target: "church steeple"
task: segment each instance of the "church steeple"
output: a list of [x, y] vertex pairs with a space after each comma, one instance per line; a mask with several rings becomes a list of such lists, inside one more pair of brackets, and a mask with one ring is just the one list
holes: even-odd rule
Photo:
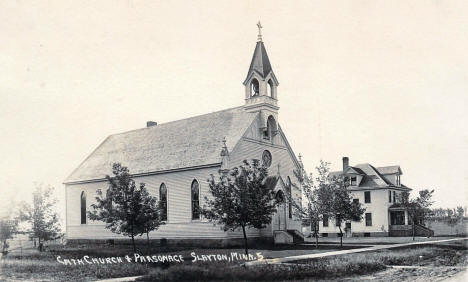
[[278, 112], [279, 108], [277, 104], [278, 101], [277, 90], [279, 83], [272, 69], [271, 64], [264, 45], [261, 32], [261, 25], [259, 21], [257, 25], [259, 30], [258, 38], [250, 66], [245, 80], [243, 83], [245, 87], [245, 109], [250, 112], [261, 112], [261, 123], [260, 128], [263, 132], [264, 136], [266, 136], [270, 139], [276, 134], [277, 128]]

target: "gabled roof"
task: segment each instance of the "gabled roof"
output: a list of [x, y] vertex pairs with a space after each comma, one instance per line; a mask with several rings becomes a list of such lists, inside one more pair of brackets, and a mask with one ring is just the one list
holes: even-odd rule
[[[347, 168], [344, 174], [353, 173], [357, 173], [364, 176], [358, 185], [358, 188], [368, 187], [371, 188], [380, 188], [395, 187], [395, 185], [385, 178], [384, 174], [391, 174], [395, 171], [401, 171], [399, 166], [391, 166], [376, 168], [368, 163], [354, 165]], [[344, 172], [340, 171], [335, 171], [328, 174], [332, 177], [341, 175]], [[403, 185], [400, 185], [399, 188], [410, 189]]]
[[226, 147], [231, 151], [259, 113], [247, 113], [242, 106], [221, 111], [180, 120], [109, 136], [64, 182], [68, 183], [101, 179], [111, 174], [111, 165], [115, 162], [119, 162], [130, 169], [131, 174], [141, 174], [222, 163], [220, 153], [223, 147], [223, 137], [226, 137]]
[[262, 78], [266, 78], [268, 75], [272, 70], [272, 69], [266, 50], [264, 45], [262, 41], [258, 41], [256, 45], [251, 63], [247, 75], [247, 77], [254, 71], [259, 74]]

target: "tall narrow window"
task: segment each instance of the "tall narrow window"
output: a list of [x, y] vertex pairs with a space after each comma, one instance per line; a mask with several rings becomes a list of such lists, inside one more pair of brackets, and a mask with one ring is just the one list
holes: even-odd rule
[[161, 220], [163, 221], [167, 221], [167, 189], [165, 184], [163, 182], [160, 187], [160, 196], [161, 214]]
[[288, 207], [289, 218], [292, 219], [292, 187], [291, 180], [289, 176], [287, 176], [287, 190], [289, 198]]
[[396, 200], [396, 193], [397, 192], [393, 191], [393, 201], [395, 204]]
[[393, 202], [392, 201], [392, 191], [389, 190], [389, 203]]
[[328, 227], [329, 225], [329, 220], [328, 215], [323, 214], [325, 215], [323, 215], [323, 221], [322, 219], [323, 223], [323, 227]]
[[365, 213], [365, 216], [366, 226], [372, 226], [372, 213]]
[[251, 97], [256, 96], [260, 95], [259, 94], [259, 83], [257, 79], [253, 79], [251, 82], [250, 93]]
[[80, 200], [81, 214], [81, 224], [85, 224], [87, 223], [86, 208], [86, 196], [84, 190], [81, 194]]
[[269, 80], [267, 85], [268, 89], [268, 96], [269, 96], [273, 98], [275, 98], [274, 95], [274, 89], [273, 82], [270, 80]]
[[199, 199], [199, 184], [197, 180], [193, 180], [191, 187], [191, 202], [192, 216], [192, 220], [199, 220], [200, 218]]
[[365, 196], [365, 203], [371, 203], [371, 193], [370, 191], [366, 191], [364, 192]]

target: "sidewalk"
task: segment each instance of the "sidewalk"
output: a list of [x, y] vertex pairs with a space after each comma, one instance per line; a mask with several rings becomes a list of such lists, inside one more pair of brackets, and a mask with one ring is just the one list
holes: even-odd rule
[[371, 247], [356, 249], [336, 251], [322, 253], [310, 254], [296, 256], [292, 256], [280, 258], [259, 260], [245, 263], [246, 266], [249, 266], [263, 264], [274, 264], [294, 261], [308, 259], [324, 257], [362, 252], [373, 251], [384, 249], [396, 248], [406, 246], [419, 245], [437, 243], [464, 240], [468, 240], [468, 238], [454, 238], [452, 239], [437, 240], [406, 243], [400, 244], [384, 245], [380, 245]]

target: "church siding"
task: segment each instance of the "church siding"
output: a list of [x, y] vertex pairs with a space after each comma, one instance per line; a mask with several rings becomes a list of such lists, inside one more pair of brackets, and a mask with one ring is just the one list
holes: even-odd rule
[[[278, 175], [278, 164], [280, 164], [279, 169], [280, 176], [281, 176], [285, 182], [288, 175], [292, 182], [299, 186], [299, 184], [293, 172], [297, 168], [291, 154], [290, 149], [286, 146], [282, 146], [252, 139], [244, 137], [237, 145], [234, 151], [231, 153], [230, 166], [235, 166], [241, 164], [244, 159], [250, 160], [253, 159], [262, 159], [263, 150], [268, 150], [272, 155], [272, 163], [269, 169], [269, 175]], [[292, 221], [287, 215], [288, 229], [296, 229], [301, 232], [301, 222], [294, 214]], [[301, 194], [300, 190], [293, 187], [292, 190], [292, 195], [296, 202], [301, 202]], [[269, 226], [261, 231], [257, 231], [260, 236], [272, 236], [272, 230], [271, 226]], [[277, 134], [277, 138], [281, 140], [281, 144], [287, 143], [282, 138], [281, 134]]]
[[[136, 177], [134, 179], [137, 184], [143, 182], [151, 195], [155, 196], [159, 199], [159, 188], [163, 181], [166, 185], [168, 193], [168, 222], [156, 231], [150, 233], [150, 238], [154, 239], [169, 238], [175, 239], [194, 238], [210, 238], [214, 239], [231, 238], [242, 238], [242, 231], [228, 232], [224, 232], [221, 226], [215, 226], [210, 222], [205, 219], [197, 220], [191, 220], [191, 184], [193, 179], [197, 179], [200, 185], [200, 206], [203, 206], [205, 196], [209, 196], [209, 187], [207, 181], [210, 174], [217, 174], [218, 167], [209, 168], [190, 170], [171, 173], [152, 175], [148, 176]], [[115, 239], [124, 238], [122, 235], [116, 234], [105, 228], [105, 223], [98, 221], [93, 221], [88, 219], [87, 224], [80, 224], [80, 196], [82, 191], [85, 191], [87, 200], [87, 211], [92, 210], [91, 205], [96, 202], [95, 199], [97, 189], [106, 190], [108, 186], [107, 181], [100, 181], [91, 183], [66, 185], [67, 193], [67, 209], [66, 213], [67, 231], [68, 239]], [[247, 232], [249, 236], [260, 236], [260, 231], [255, 229], [249, 229]]]

